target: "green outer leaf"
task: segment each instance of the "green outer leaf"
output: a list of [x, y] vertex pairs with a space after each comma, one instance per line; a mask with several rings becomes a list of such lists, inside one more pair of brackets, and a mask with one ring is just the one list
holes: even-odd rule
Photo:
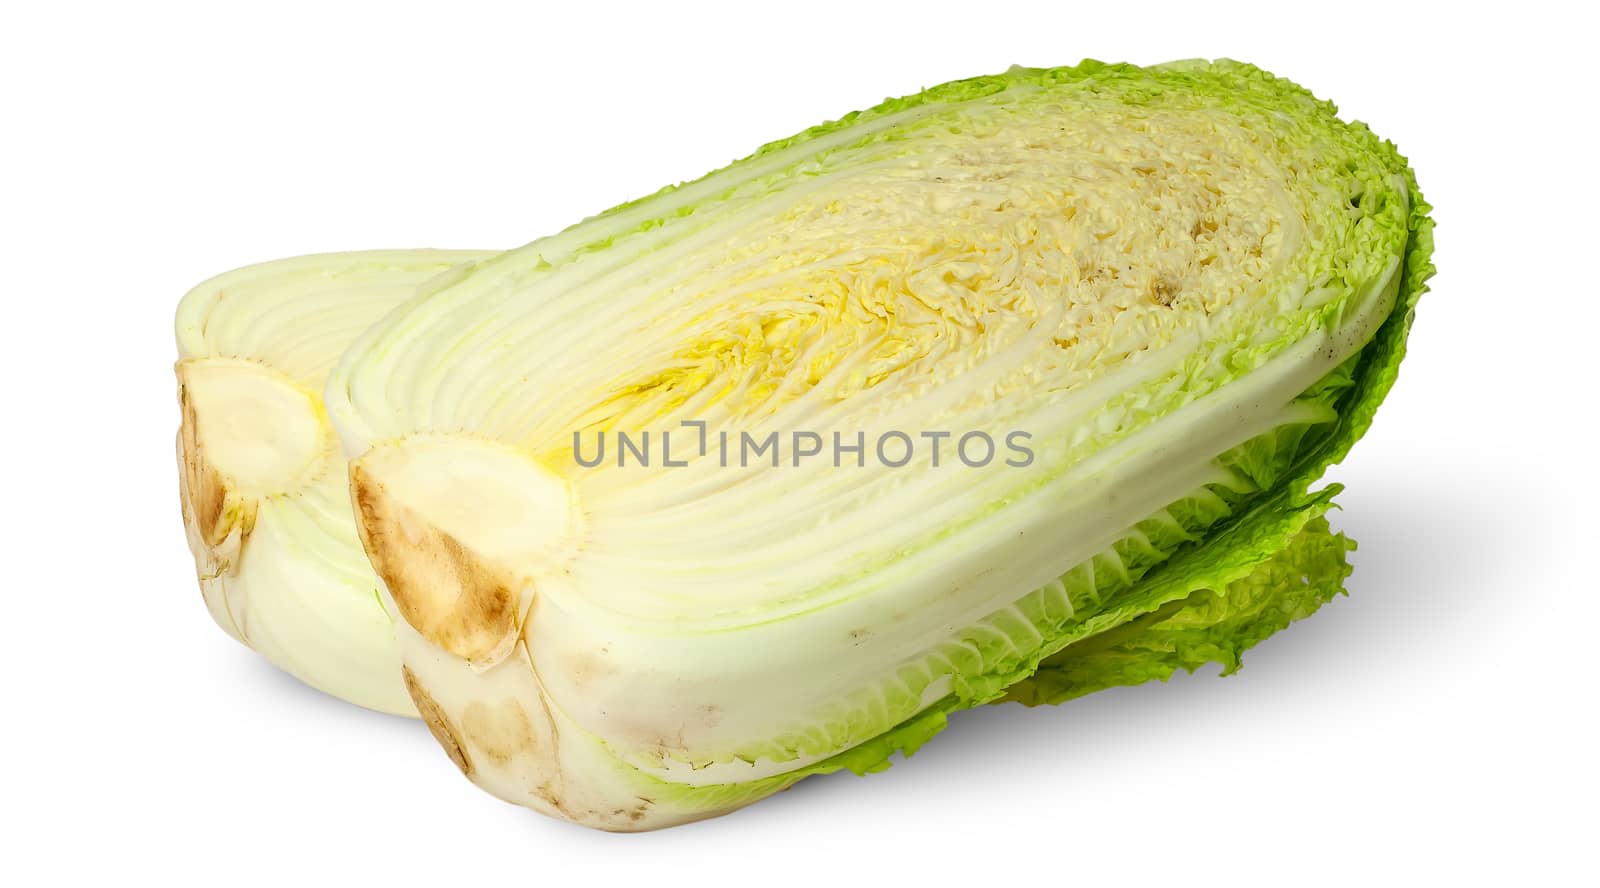
[[1257, 566], [1250, 575], [1220, 589], [1206, 588], [1120, 626], [1071, 645], [1040, 664], [1038, 673], [1011, 687], [999, 702], [1019, 702], [1029, 706], [1061, 703], [1105, 688], [1167, 679], [1179, 669], [1191, 672], [1208, 663], [1221, 663], [1225, 676], [1239, 669], [1241, 653], [1296, 620], [1306, 617], [1344, 590], [1342, 583], [1351, 570], [1344, 555], [1356, 545], [1344, 535], [1333, 533], [1322, 516], [1311, 520], [1286, 548]]

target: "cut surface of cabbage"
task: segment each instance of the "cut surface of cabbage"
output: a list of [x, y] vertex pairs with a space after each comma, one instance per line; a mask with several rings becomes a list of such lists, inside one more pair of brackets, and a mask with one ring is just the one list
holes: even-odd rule
[[[182, 404], [186, 413], [180, 443], [180, 480], [186, 524], [205, 602], [223, 629], [315, 687], [375, 710], [416, 716], [402, 683], [387, 610], [353, 529], [338, 458], [325, 452], [330, 435], [316, 404], [333, 356], [373, 319], [451, 263], [489, 258], [491, 251], [394, 250], [318, 255], [262, 263], [220, 276], [192, 290], [180, 309]], [[1264, 636], [1256, 619], [1241, 631], [1242, 608], [1218, 608], [1212, 603], [1179, 617], [1122, 628], [1118, 648], [1099, 642], [1094, 657], [1069, 649], [1033, 681], [1014, 686], [1007, 699], [1055, 703], [1113, 684], [1137, 683], [1212, 661], [1236, 666], [1235, 651]], [[1308, 598], [1306, 583], [1240, 583], [1232, 598], [1287, 614], [1283, 601], [1325, 602], [1326, 583]], [[1291, 553], [1325, 548], [1331, 532], [1306, 530], [1278, 561], [1299, 561]], [[210, 510], [199, 507], [189, 490], [210, 491]], [[269, 500], [269, 516], [256, 530], [261, 499]], [[1191, 656], [1182, 657], [1170, 639], [1177, 638]], [[1336, 590], [1342, 572], [1327, 575]]]
[[[327, 407], [348, 455], [358, 533], [394, 604], [406, 685], [438, 740], [473, 781], [498, 796], [584, 825], [643, 830], [724, 813], [820, 771], [877, 769], [928, 739], [950, 711], [998, 699], [1045, 664], [1023, 701], [1059, 699], [1097, 681], [1051, 664], [1074, 644], [1247, 579], [1321, 518], [1332, 492], [1309, 487], [1360, 436], [1395, 375], [1414, 303], [1430, 271], [1431, 223], [1407, 165], [1391, 146], [1295, 85], [1238, 62], [1186, 62], [1149, 68], [1092, 63], [957, 81], [813, 128], [695, 182], [662, 191], [480, 264], [386, 316], [354, 342], [328, 381]], [[1012, 441], [1026, 441], [1026, 461], [960, 451], [960, 440]], [[619, 443], [649, 433], [657, 450], [629, 461]], [[780, 451], [749, 461], [742, 442], [772, 436]], [[902, 465], [900, 435], [924, 447]], [[943, 432], [942, 463], [925, 446]], [[604, 440], [609, 458], [585, 464]]]
[[182, 421], [178, 437], [180, 490], [185, 524], [203, 597], [218, 626], [312, 687], [369, 708], [397, 714], [416, 714], [400, 678], [391, 618], [354, 531], [343, 457], [322, 406], [321, 390], [337, 357], [355, 336], [429, 280], [458, 265], [493, 255], [482, 251], [396, 250], [314, 255], [252, 265], [210, 279], [191, 290], [180, 303], [176, 323], [180, 359], [176, 365]]

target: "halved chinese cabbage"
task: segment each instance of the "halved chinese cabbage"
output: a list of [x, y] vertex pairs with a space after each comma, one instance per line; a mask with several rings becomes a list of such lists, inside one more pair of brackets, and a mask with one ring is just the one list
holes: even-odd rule
[[[699, 180], [615, 209], [431, 287], [358, 338], [328, 382], [328, 408], [349, 456], [361, 540], [395, 604], [407, 684], [424, 718], [461, 770], [496, 796], [607, 830], [656, 828], [729, 811], [820, 771], [877, 769], [938, 731], [949, 711], [998, 699], [1046, 660], [1046, 671], [1018, 699], [1047, 701], [1120, 680], [1103, 657], [1073, 666], [1073, 644], [1131, 623], [1148, 626], [1250, 577], [1318, 521], [1332, 493], [1308, 488], [1363, 432], [1395, 373], [1414, 304], [1430, 271], [1431, 226], [1409, 170], [1394, 148], [1293, 84], [1237, 62], [1183, 62], [1146, 69], [1093, 63], [957, 81], [813, 128]], [[872, 441], [934, 432], [1030, 435], [1026, 464], [872, 460]], [[868, 442], [867, 457], [792, 459], [731, 464], [684, 432]], [[653, 462], [583, 466], [584, 448], [650, 432], [658, 437]], [[1246, 637], [1275, 623], [1241, 602], [1237, 627]], [[1171, 634], [1169, 660], [1184, 665], [1193, 649]], [[675, 433], [669, 465], [659, 436]]]
[[400, 678], [391, 619], [354, 531], [343, 458], [322, 407], [321, 392], [329, 371], [350, 340], [428, 280], [458, 265], [494, 254], [481, 251], [397, 250], [307, 256], [252, 265], [207, 280], [186, 294], [177, 311], [178, 375], [182, 425], [178, 436], [182, 508], [201, 590], [213, 618], [227, 632], [306, 684], [366, 707], [391, 713], [416, 714]]

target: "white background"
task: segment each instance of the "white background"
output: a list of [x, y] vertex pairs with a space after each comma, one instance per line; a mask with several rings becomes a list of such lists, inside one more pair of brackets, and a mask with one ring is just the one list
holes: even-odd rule
[[[711, 11], [666, 4], [635, 12], [613, 4], [299, 4], [38, 3], [0, 13], [0, 197], [5, 476], [0, 793], [8, 884], [78, 883], [91, 877], [135, 884], [707, 885], [960, 883], [1105, 884], [1596, 884], [1596, 691], [1596, 361], [1600, 358], [1593, 25], [1529, 2], [1489, 16], [1450, 6], [1415, 15], [1395, 1], [1377, 4], [923, 3], [901, 12], [804, 0]], [[915, 759], [868, 779], [828, 776], [719, 821], [635, 837], [587, 832], [496, 802], [461, 779], [419, 724], [351, 709], [283, 677], [212, 626], [195, 588], [181, 530], [173, 465], [172, 307], [193, 282], [244, 263], [306, 252], [389, 246], [508, 247], [715, 166], [815, 122], [950, 79], [1026, 65], [1073, 64], [1084, 56], [1147, 63], [1200, 55], [1244, 58], [1309, 86], [1402, 147], [1436, 209], [1439, 273], [1422, 305], [1403, 374], [1371, 432], [1334, 476], [1350, 485], [1334, 522], [1360, 541], [1350, 595], [1251, 652], [1241, 675], [1108, 691], [1054, 710], [993, 707], [963, 714]]]

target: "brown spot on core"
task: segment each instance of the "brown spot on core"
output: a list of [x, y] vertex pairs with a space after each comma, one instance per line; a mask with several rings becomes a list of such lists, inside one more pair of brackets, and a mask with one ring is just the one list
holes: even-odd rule
[[537, 745], [531, 722], [519, 703], [514, 699], [505, 699], [494, 705], [475, 700], [468, 704], [461, 717], [461, 729], [469, 743], [494, 763], [503, 766], [522, 755], [537, 750]]
[[417, 681], [412, 671], [406, 667], [402, 667], [404, 684], [419, 714], [433, 736], [462, 773], [470, 778], [473, 773], [473, 766], [461, 741], [438, 704]]
[[408, 624], [427, 640], [481, 668], [489, 667], [509, 656], [518, 636], [515, 581], [508, 573], [480, 559], [477, 554], [397, 501], [358, 461], [350, 467], [351, 495], [357, 518], [358, 534], [370, 560]]
[[191, 522], [199, 541], [209, 550], [213, 560], [226, 566], [253, 529], [257, 513], [257, 502], [239, 495], [211, 460], [204, 442], [199, 415], [185, 385], [186, 366], [180, 362], [177, 368], [181, 414], [179, 441], [181, 460], [180, 489], [186, 521]]

